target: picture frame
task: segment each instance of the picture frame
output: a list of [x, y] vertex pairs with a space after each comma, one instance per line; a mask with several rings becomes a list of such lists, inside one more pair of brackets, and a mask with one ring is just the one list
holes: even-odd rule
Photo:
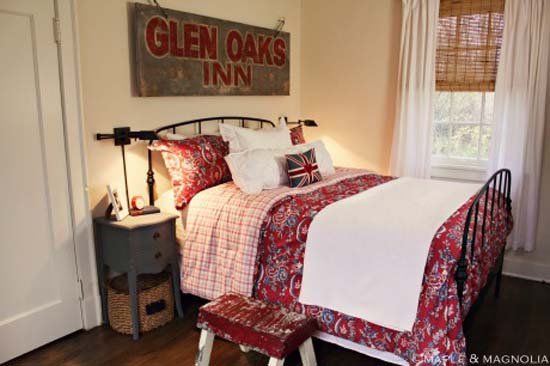
[[125, 206], [127, 201], [123, 191], [120, 191], [117, 186], [107, 185], [107, 190], [109, 198], [110, 204], [115, 215], [117, 221], [120, 221], [126, 217], [129, 213], [129, 208]]

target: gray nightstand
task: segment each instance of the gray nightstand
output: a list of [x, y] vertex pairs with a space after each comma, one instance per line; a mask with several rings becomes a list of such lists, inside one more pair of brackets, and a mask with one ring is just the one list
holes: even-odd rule
[[110, 270], [121, 273], [127, 272], [130, 296], [133, 327], [133, 339], [137, 340], [139, 336], [139, 326], [137, 284], [137, 275], [144, 273], [158, 273], [162, 271], [170, 264], [171, 269], [175, 302], [178, 315], [183, 318], [183, 313], [181, 305], [179, 268], [175, 230], [175, 221], [179, 216], [171, 214], [158, 213], [139, 216], [129, 216], [121, 221], [114, 221], [103, 218], [95, 219], [96, 250], [99, 281], [102, 300], [103, 323], [108, 324], [106, 279], [107, 281]]

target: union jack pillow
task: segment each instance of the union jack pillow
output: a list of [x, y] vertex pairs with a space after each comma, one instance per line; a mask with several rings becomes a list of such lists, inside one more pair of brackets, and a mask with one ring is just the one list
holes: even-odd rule
[[290, 187], [301, 187], [321, 181], [322, 177], [319, 171], [314, 148], [313, 148], [302, 153], [286, 155], [287, 171]]

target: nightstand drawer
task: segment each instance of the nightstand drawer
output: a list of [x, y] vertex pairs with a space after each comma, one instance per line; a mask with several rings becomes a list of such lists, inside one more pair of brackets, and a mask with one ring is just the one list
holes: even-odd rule
[[136, 264], [140, 269], [144, 269], [152, 271], [160, 270], [166, 266], [175, 253], [176, 247], [173, 230], [173, 226], [171, 222], [140, 229], [133, 233], [134, 238], [133, 242], [135, 254]]

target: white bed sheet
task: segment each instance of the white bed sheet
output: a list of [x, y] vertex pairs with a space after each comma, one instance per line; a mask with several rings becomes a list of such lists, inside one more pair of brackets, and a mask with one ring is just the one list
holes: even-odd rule
[[[462, 183], [402, 177], [333, 203], [322, 209], [314, 218], [309, 228], [305, 249], [302, 284], [299, 299], [300, 303], [334, 310], [388, 328], [403, 332], [411, 332], [416, 321], [428, 255], [434, 238], [440, 227], [479, 190], [480, 184]], [[334, 244], [338, 241], [340, 250], [334, 250]]]

